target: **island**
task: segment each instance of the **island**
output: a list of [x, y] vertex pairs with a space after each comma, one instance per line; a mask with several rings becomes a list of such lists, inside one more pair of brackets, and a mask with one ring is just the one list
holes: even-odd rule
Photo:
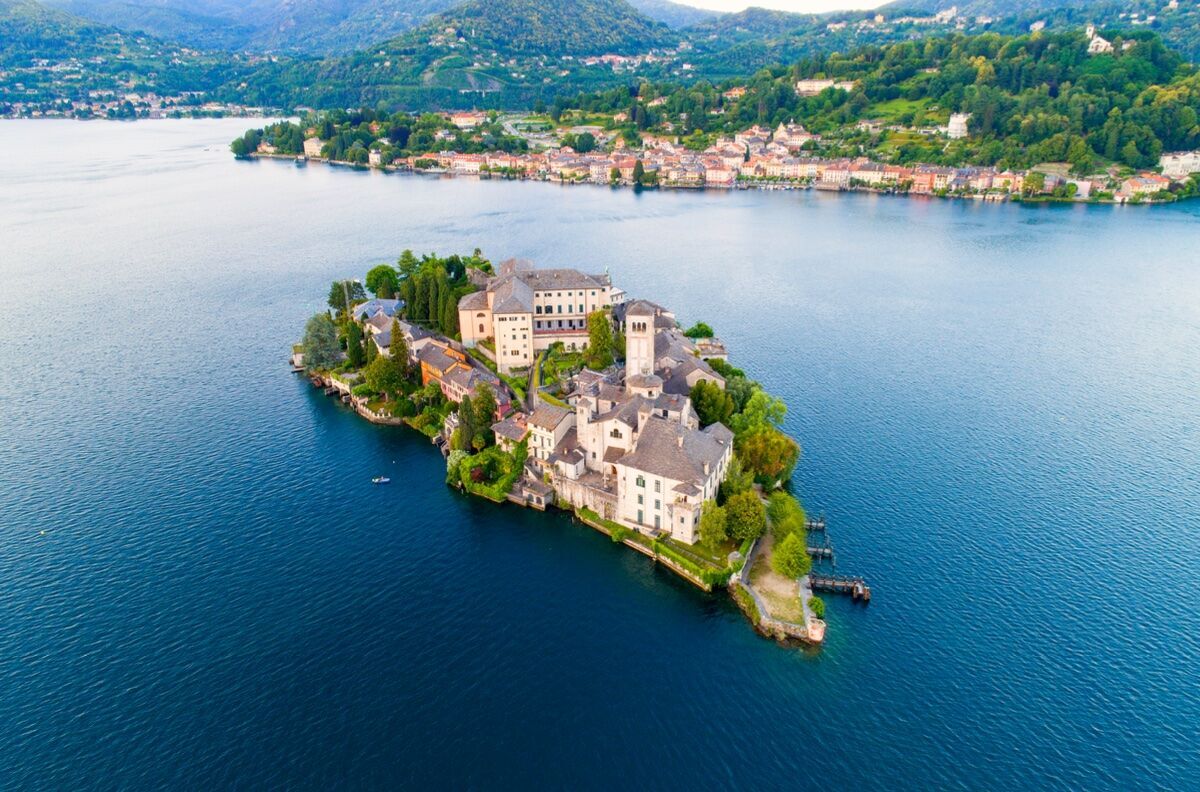
[[540, 510], [558, 508], [706, 591], [725, 587], [762, 635], [813, 645], [825, 639], [824, 603], [814, 590], [844, 592], [865, 603], [871, 592], [861, 579], [813, 574], [813, 562], [832, 557], [830, 544], [810, 542], [809, 534], [825, 536], [825, 521], [810, 519], [787, 485], [800, 455], [800, 444], [781, 429], [787, 407], [730, 363], [727, 348], [702, 321], [685, 329], [669, 308], [627, 295], [608, 275], [569, 269], [543, 269], [513, 258], [495, 267], [476, 250], [471, 256], [402, 255], [396, 264], [374, 266], [364, 279], [333, 282], [328, 299], [330, 310], [311, 317], [290, 359], [294, 369], [374, 423], [407, 426], [424, 434], [446, 457], [446, 484], [474, 496]]

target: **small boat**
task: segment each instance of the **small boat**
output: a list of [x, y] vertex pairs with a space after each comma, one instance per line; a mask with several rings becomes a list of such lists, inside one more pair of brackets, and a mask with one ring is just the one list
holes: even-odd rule
[[296, 166], [301, 167], [306, 165], [306, 157], [303, 155], [296, 156], [294, 161]]
[[390, 483], [390, 478], [382, 476], [379, 476], [372, 478], [372, 484], [385, 484]]

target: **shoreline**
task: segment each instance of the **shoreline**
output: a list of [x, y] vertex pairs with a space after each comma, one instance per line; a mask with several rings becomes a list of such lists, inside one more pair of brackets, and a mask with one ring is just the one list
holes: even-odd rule
[[449, 168], [418, 168], [409, 166], [375, 165], [307, 157], [301, 154], [288, 154], [253, 152], [234, 159], [243, 161], [264, 160], [289, 161], [298, 166], [318, 164], [361, 171], [460, 178], [464, 177], [484, 181], [496, 180], [520, 182], [533, 182], [566, 186], [607, 187], [611, 189], [629, 189], [635, 192], [673, 191], [724, 193], [753, 190], [763, 192], [788, 191], [814, 191], [837, 194], [850, 193], [910, 199], [935, 199], [973, 201], [987, 204], [1058, 205], [1111, 206], [1168, 206], [1200, 198], [1200, 195], [1188, 195], [1169, 200], [1142, 199], [1137, 200], [1061, 197], [1046, 195], [1026, 196], [1004, 192], [960, 193], [939, 191], [927, 192], [893, 189], [877, 189], [868, 185], [828, 186], [804, 180], [740, 180], [732, 184], [682, 184], [662, 183], [652, 186], [624, 183], [599, 182], [588, 179], [558, 179], [548, 176], [460, 172]]

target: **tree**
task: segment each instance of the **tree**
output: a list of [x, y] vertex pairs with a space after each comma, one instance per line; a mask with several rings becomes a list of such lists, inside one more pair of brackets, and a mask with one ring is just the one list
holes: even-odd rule
[[476, 418], [470, 395], [463, 395], [458, 407], [459, 427], [454, 434], [458, 436], [458, 446], [468, 451], [472, 450], [476, 431]]
[[379, 355], [363, 370], [364, 382], [374, 391], [388, 397], [400, 394], [403, 390], [406, 379], [406, 370], [400, 366], [391, 358]]
[[632, 173], [632, 179], [635, 184], [641, 184], [645, 175], [645, 169], [642, 161], [640, 158], [636, 160]]
[[310, 370], [328, 370], [340, 363], [341, 355], [336, 326], [326, 313], [318, 313], [307, 321], [303, 342], [305, 367]]
[[369, 271], [366, 276], [365, 283], [367, 288], [377, 297], [385, 299], [392, 299], [399, 290], [399, 274], [393, 266], [386, 264], [380, 264]]
[[774, 484], [785, 480], [789, 477], [800, 456], [800, 447], [795, 440], [769, 425], [763, 425], [735, 438], [736, 453], [746, 468], [754, 474], [757, 479], [765, 484]]
[[356, 321], [349, 319], [346, 324], [347, 356], [347, 360], [351, 367], [356, 368], [363, 366], [366, 361], [366, 355], [363, 346], [363, 338], [362, 329]]
[[615, 166], [611, 168], [609, 176], [610, 183], [613, 185], [619, 184], [621, 176], [620, 175], [620, 169]]
[[765, 507], [755, 491], [751, 490], [733, 496], [727, 502], [725, 506], [727, 521], [727, 529], [730, 535], [740, 542], [759, 537], [766, 531], [766, 511]]
[[791, 579], [797, 579], [811, 571], [811, 559], [808, 555], [804, 541], [798, 534], [789, 534], [776, 544], [773, 548], [771, 563], [772, 568], [779, 574]]
[[589, 314], [587, 318], [589, 341], [585, 359], [586, 364], [591, 368], [599, 370], [610, 366], [614, 361], [614, 337], [611, 323], [607, 312], [600, 310]]
[[728, 394], [715, 382], [700, 379], [693, 387], [690, 393], [690, 398], [700, 420], [702, 427], [719, 422], [728, 424], [735, 410], [735, 404], [733, 398]]
[[486, 383], [482, 383], [476, 387], [476, 394], [472, 408], [476, 433], [473, 444], [479, 451], [488, 446], [493, 438], [491, 429], [498, 407], [496, 398], [492, 387]]
[[341, 280], [332, 282], [327, 300], [329, 307], [339, 313], [348, 313], [354, 304], [366, 300], [366, 293], [362, 284], [356, 280]]
[[767, 507], [767, 511], [771, 524], [772, 533], [778, 541], [792, 533], [797, 533], [805, 537], [806, 523], [806, 514], [800, 502], [794, 497], [784, 491], [777, 491], [769, 497]]
[[685, 331], [684, 335], [690, 338], [712, 338], [715, 334], [710, 326], [703, 322], [698, 322]]
[[715, 501], [710, 500], [703, 502], [699, 527], [700, 542], [708, 549], [714, 550], [727, 540], [727, 516], [724, 508], [717, 505]]
[[729, 427], [736, 435], [741, 436], [760, 428], [769, 427], [777, 427], [781, 425], [786, 415], [786, 404], [761, 390], [756, 390], [747, 401], [741, 412], [732, 417]]
[[405, 370], [406, 379], [409, 374], [410, 367], [409, 354], [405, 338], [401, 330], [399, 320], [393, 319], [390, 330], [390, 337], [389, 354], [395, 362]]
[[752, 489], [754, 481], [753, 473], [745, 470], [740, 459], [734, 453], [726, 470], [726, 475], [720, 486], [719, 492], [722, 499], [726, 501], [733, 496]]

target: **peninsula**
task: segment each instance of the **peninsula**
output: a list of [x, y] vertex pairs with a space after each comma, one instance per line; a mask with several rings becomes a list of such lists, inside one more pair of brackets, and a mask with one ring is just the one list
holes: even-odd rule
[[292, 356], [292, 367], [375, 423], [411, 426], [426, 435], [447, 457], [447, 483], [473, 495], [541, 510], [558, 507], [707, 591], [725, 586], [762, 634], [819, 645], [825, 635], [824, 604], [813, 588], [846, 592], [866, 602], [871, 594], [861, 580], [812, 574], [813, 561], [832, 557], [830, 545], [809, 545], [808, 532], [825, 534], [824, 520], [809, 520], [799, 500], [784, 489], [800, 454], [800, 445], [780, 429], [787, 407], [729, 362], [726, 347], [702, 321], [685, 330], [669, 309], [643, 299], [632, 299], [606, 275], [568, 269], [539, 269], [513, 258], [495, 267], [480, 255], [418, 258], [406, 251], [396, 264], [373, 267], [364, 281], [335, 281], [329, 293], [330, 312], [312, 316]]

